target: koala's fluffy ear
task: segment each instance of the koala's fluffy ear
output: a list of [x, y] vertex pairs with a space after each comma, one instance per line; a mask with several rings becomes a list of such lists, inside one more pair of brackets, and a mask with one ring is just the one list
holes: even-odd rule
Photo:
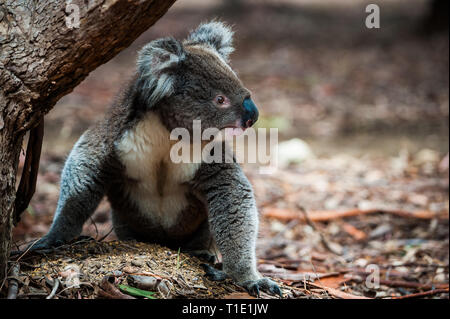
[[153, 41], [144, 46], [140, 51], [138, 55], [137, 66], [139, 76], [138, 80], [141, 92], [149, 108], [164, 97], [169, 95], [173, 92], [175, 79], [175, 71], [179, 63], [185, 59], [185, 52], [181, 43], [175, 39], [171, 38], [166, 38]]
[[225, 61], [229, 61], [229, 56], [234, 50], [232, 45], [233, 37], [233, 32], [231, 28], [223, 23], [218, 21], [213, 21], [206, 23], [202, 24], [195, 30], [191, 32], [186, 41], [189, 44], [207, 44], [213, 48], [223, 57]]

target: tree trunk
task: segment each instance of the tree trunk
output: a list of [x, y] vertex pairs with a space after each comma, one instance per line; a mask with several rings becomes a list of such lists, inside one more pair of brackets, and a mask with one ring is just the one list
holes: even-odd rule
[[5, 276], [7, 260], [9, 256], [13, 214], [16, 195], [16, 178], [18, 162], [24, 136], [27, 131], [39, 124], [44, 114], [48, 112], [62, 96], [68, 93], [87, 76], [90, 72], [116, 55], [153, 24], [165, 13], [176, 0], [0, 0], [0, 284]]

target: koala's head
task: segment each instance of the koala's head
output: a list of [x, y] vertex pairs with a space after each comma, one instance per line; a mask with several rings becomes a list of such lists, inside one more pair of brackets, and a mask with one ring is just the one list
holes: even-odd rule
[[211, 22], [201, 25], [190, 33], [187, 39], [181, 42], [172, 38], [166, 38], [153, 41], [147, 44], [139, 53], [137, 86], [140, 97], [140, 103], [145, 104], [145, 108], [159, 113], [164, 125], [170, 130], [180, 127], [186, 128], [191, 131], [194, 120], [201, 120], [202, 130], [209, 128], [233, 128], [238, 131], [243, 130], [253, 125], [258, 117], [258, 111], [250, 96], [250, 92], [246, 89], [228, 63], [229, 59], [229, 54], [233, 51], [232, 42], [233, 33], [229, 27], [220, 22]]

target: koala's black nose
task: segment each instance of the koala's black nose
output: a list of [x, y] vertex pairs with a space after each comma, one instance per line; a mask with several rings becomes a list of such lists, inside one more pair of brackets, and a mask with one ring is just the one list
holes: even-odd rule
[[250, 98], [246, 98], [243, 103], [243, 105], [245, 112], [242, 121], [242, 125], [245, 129], [246, 128], [250, 127], [257, 121], [259, 113], [257, 108], [253, 101]]

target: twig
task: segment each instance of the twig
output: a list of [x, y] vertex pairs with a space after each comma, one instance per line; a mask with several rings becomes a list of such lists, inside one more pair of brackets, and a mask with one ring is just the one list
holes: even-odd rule
[[[149, 276], [157, 278], [157, 279], [161, 280], [165, 279], [170, 280], [170, 277], [166, 276], [162, 276], [148, 271], [142, 271], [144, 272], [140, 272], [127, 274], [128, 277], [128, 275], [145, 276]], [[118, 275], [117, 277], [119, 277]]]
[[392, 299], [400, 299], [417, 298], [434, 295], [442, 293], [447, 293], [449, 292], [449, 288], [444, 288], [446, 289], [436, 289], [418, 293], [405, 295], [404, 296], [392, 297]]
[[[68, 286], [61, 290], [57, 295], [60, 299], [62, 296], [63, 291], [66, 295], [66, 291], [72, 288], [74, 288], [74, 285], [69, 285], [71, 286]], [[82, 286], [84, 285], [89, 287], [93, 289], [94, 290], [95, 290], [94, 286], [91, 283], [87, 282], [79, 282], [78, 286]]]
[[364, 296], [360, 296], [347, 293], [333, 288], [324, 286], [319, 284], [308, 283], [308, 285], [314, 286], [318, 288], [324, 289], [326, 292], [335, 297], [343, 299], [373, 299]]
[[16, 245], [17, 250], [11, 250], [10, 253], [10, 257], [14, 257], [14, 256], [22, 254], [24, 251], [19, 249], [21, 246], [28, 245], [33, 242], [33, 246], [38, 240], [39, 239], [35, 239], [26, 241], [20, 243], [14, 242], [15, 247]]
[[60, 282], [58, 278], [55, 278], [53, 281], [53, 287], [51, 293], [45, 298], [48, 299], [53, 299], [53, 298], [56, 294]]
[[[384, 270], [388, 268], [392, 267], [392, 265], [377, 265], [380, 269], [382, 274], [384, 273], [385, 278], [391, 277], [404, 278], [407, 280], [396, 280], [380, 279], [380, 284], [392, 287], [414, 288], [419, 289], [441, 289], [448, 288], [450, 284], [424, 284], [407, 281], [408, 277], [413, 273], [409, 272], [393, 274], [391, 273], [388, 275]], [[353, 281], [360, 282], [364, 280], [371, 272], [366, 271], [361, 268], [347, 268], [338, 270], [341, 273], [348, 273], [360, 276], [363, 278], [352, 277], [351, 280]]]
[[309, 282], [308, 281], [307, 285], [317, 288], [324, 289], [326, 292], [335, 297], [343, 299], [373, 299], [364, 296], [360, 296], [347, 293], [330, 287], [327, 287], [319, 283], [320, 284]]
[[35, 240], [34, 243], [27, 247], [28, 248], [24, 251], [12, 251], [9, 256], [14, 256], [20, 254], [22, 254], [14, 261], [18, 261], [23, 257], [29, 252], [33, 254], [46, 254], [60, 252], [65, 250], [78, 244], [80, 244], [94, 240], [93, 238], [89, 237], [88, 238], [84, 238], [77, 241], [69, 244], [65, 244], [57, 247], [38, 249], [30, 251], [30, 250], [40, 239]]
[[290, 265], [289, 262], [284, 262], [276, 260], [264, 259], [259, 259], [258, 262], [258, 264], [268, 264], [273, 265], [289, 270], [297, 270], [298, 268], [299, 261], [294, 259]]
[[317, 228], [313, 222], [309, 217], [307, 212], [306, 211], [301, 205], [297, 205], [298, 208], [302, 213], [304, 217], [304, 219], [311, 228], [320, 235], [321, 241], [325, 248], [329, 250], [331, 252], [337, 255], [342, 255], [342, 253], [337, 251], [333, 248], [330, 245], [324, 234], [320, 231]]
[[8, 278], [9, 287], [8, 290], [7, 299], [16, 299], [17, 297], [18, 290], [19, 284], [18, 278], [20, 270], [20, 264], [16, 262], [11, 266], [11, 274]]
[[[412, 211], [412, 212], [400, 210], [374, 209], [363, 210], [357, 209], [352, 210], [336, 211], [309, 211], [309, 219], [315, 222], [322, 222], [342, 218], [377, 213], [391, 214], [407, 218], [428, 219], [438, 218], [439, 219], [450, 219], [447, 210], [439, 213], [428, 211]], [[289, 220], [298, 219], [302, 220], [303, 216], [298, 213], [298, 211], [290, 209], [285, 209], [270, 207], [268, 207], [262, 210], [262, 215], [269, 218], [275, 218], [281, 220]]]
[[4, 279], [3, 278], [2, 282], [0, 286], [0, 291], [2, 290], [7, 280], [8, 268], [9, 267], [4, 267], [4, 277], [3, 275]]
[[367, 234], [362, 231], [358, 229], [354, 226], [348, 223], [341, 221], [339, 224], [342, 229], [343, 230], [351, 236], [357, 241], [362, 241], [366, 239], [367, 239]]
[[404, 281], [396, 281], [384, 280], [380, 280], [380, 284], [383, 285], [393, 287], [411, 288], [420, 289], [430, 289], [428, 290], [437, 289], [447, 289], [449, 288], [449, 284], [424, 284], [412, 282]]
[[31, 199], [33, 196], [35, 191], [38, 172], [44, 132], [44, 117], [41, 117], [38, 125], [30, 130], [25, 160], [19, 185], [16, 193], [15, 206], [13, 217], [14, 226], [20, 221], [21, 214], [27, 209]]
[[95, 230], [96, 234], [95, 237], [96, 241], [98, 239], [98, 235], [99, 235], [98, 229], [96, 223], [93, 219], [91, 215], [89, 218], [91, 222], [92, 225], [93, 223]]
[[40, 240], [38, 239], [36, 240], [32, 243], [32, 244], [28, 246], [26, 250], [16, 259], [16, 262], [20, 261], [21, 258], [28, 253], [28, 251]]
[[105, 238], [106, 239], [107, 236], [112, 233], [113, 229], [114, 228], [111, 228], [106, 235], [105, 235], [98, 240], [98, 242], [102, 242]]
[[[317, 275], [317, 272], [315, 267], [311, 259], [310, 258], [310, 263], [312, 267], [314, 273], [316, 274], [319, 284], [323, 286], [320, 280], [320, 276]], [[326, 295], [328, 296], [328, 291], [325, 290]]]

